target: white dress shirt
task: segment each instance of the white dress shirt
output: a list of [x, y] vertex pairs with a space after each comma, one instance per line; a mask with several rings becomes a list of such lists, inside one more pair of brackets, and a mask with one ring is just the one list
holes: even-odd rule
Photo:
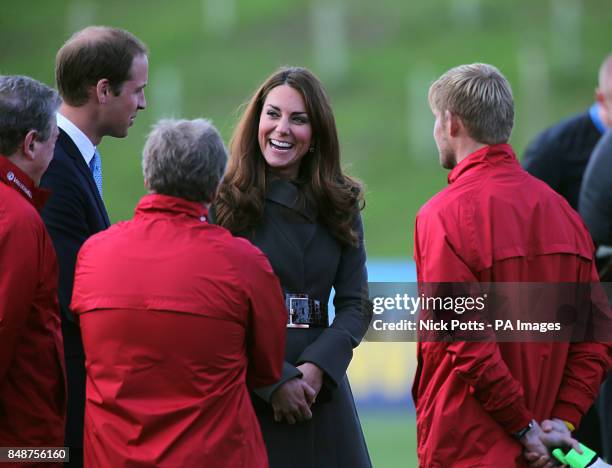
[[57, 124], [71, 139], [74, 142], [85, 161], [88, 167], [90, 167], [90, 163], [94, 155], [96, 148], [86, 135], [71, 121], [60, 113], [57, 111]]

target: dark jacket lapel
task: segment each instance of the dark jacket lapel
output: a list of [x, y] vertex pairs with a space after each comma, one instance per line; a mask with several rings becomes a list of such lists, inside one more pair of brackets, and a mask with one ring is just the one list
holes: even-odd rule
[[294, 247], [301, 251], [304, 251], [316, 232], [316, 211], [313, 204], [307, 197], [296, 185], [288, 181], [282, 180], [273, 180], [268, 183], [266, 194], [266, 199], [274, 203], [277, 207], [271, 206], [273, 214], [270, 219], [274, 225]]
[[106, 209], [99, 193], [91, 172], [77, 146], [72, 140], [61, 128], [58, 137], [58, 142], [62, 147], [67, 155], [71, 157], [79, 173], [82, 185], [85, 189], [90, 191], [96, 201], [97, 206], [100, 213], [106, 224], [106, 227], [110, 226], [110, 223]]

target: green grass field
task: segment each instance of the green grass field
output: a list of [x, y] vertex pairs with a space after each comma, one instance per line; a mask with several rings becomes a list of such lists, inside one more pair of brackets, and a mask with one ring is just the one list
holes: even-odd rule
[[[3, 9], [0, 19], [0, 73], [21, 73], [52, 84], [55, 53], [72, 32], [88, 24], [106, 24], [129, 29], [147, 43], [151, 53], [147, 110], [140, 114], [126, 140], [105, 139], [99, 147], [103, 158], [105, 201], [113, 221], [129, 218], [139, 197], [144, 193], [139, 156], [150, 125], [162, 117], [210, 117], [228, 140], [236, 120], [238, 107], [275, 68], [286, 64], [307, 66], [321, 77], [328, 89], [336, 115], [345, 166], [367, 184], [365, 224], [368, 253], [372, 257], [411, 257], [413, 221], [418, 208], [446, 183], [446, 172], [438, 167], [437, 154], [431, 136], [433, 120], [427, 104], [428, 85], [445, 70], [458, 64], [482, 61], [495, 64], [507, 75], [514, 89], [516, 104], [516, 124], [512, 139], [519, 156], [532, 136], [561, 116], [584, 110], [592, 102], [598, 66], [610, 49], [612, 4], [609, 0], [502, 1], [468, 0], [432, 0], [428, 2], [404, 2], [396, 0], [311, 0], [307, 2], [287, 2], [280, 0], [182, 0], [174, 3], [160, 0], [52, 1], [21, 0]], [[214, 10], [230, 16], [226, 30], [215, 27], [224, 19], [212, 20]]]
[[418, 467], [416, 452], [416, 426], [414, 414], [408, 412], [384, 410], [360, 410], [359, 414], [374, 468], [414, 468]]

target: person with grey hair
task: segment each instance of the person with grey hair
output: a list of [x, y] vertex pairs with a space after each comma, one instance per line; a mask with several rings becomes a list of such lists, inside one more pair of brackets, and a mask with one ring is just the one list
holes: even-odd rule
[[86, 356], [87, 384], [84, 445], [85, 466], [145, 466], [268, 467], [267, 453], [247, 389], [269, 385], [280, 378], [284, 351], [286, 312], [280, 285], [266, 257], [247, 241], [232, 236], [225, 228], [208, 223], [208, 211], [223, 175], [228, 156], [217, 130], [206, 120], [161, 120], [149, 135], [143, 151], [143, 173], [148, 193], [138, 202], [133, 220], [117, 224], [87, 240], [78, 255], [71, 308], [79, 316]]
[[65, 376], [59, 306], [57, 299], [58, 265], [54, 249], [39, 213], [49, 194], [37, 186], [51, 159], [58, 133], [55, 116], [60, 101], [56, 91], [37, 81], [25, 76], [0, 76], [0, 415], [0, 447], [63, 446], [66, 404]]
[[225, 147], [215, 128], [207, 120], [200, 119], [192, 121], [161, 120], [146, 142], [143, 158], [143, 174], [149, 190], [155, 192], [195, 201], [204, 201], [209, 203], [214, 199], [217, 187], [222, 179], [227, 159]]
[[[510, 84], [497, 68], [479, 63], [459, 66], [448, 71], [433, 83], [429, 91], [429, 100], [435, 119], [433, 134], [442, 166], [450, 170], [447, 187], [426, 203], [417, 214], [415, 230], [415, 257], [419, 287], [440, 283], [453, 283], [453, 290], [464, 290], [465, 284], [501, 282], [586, 283], [597, 281], [592, 241], [577, 213], [554, 191], [521, 168], [508, 141], [513, 127], [514, 107]], [[536, 421], [552, 419], [573, 429], [593, 401], [603, 377], [610, 366], [611, 349], [607, 344], [590, 342], [524, 342], [518, 334], [515, 342], [467, 341], [455, 338], [447, 342], [418, 342], [419, 361], [413, 391], [417, 415], [418, 454], [420, 466], [526, 466], [523, 450], [536, 460], [536, 467], [552, 463], [547, 450], [539, 436], [542, 430]], [[520, 317], [529, 322], [530, 310], [522, 310]]]

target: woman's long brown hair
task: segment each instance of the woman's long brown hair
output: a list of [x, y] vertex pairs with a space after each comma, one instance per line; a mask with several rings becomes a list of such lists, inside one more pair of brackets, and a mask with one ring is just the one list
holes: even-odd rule
[[262, 217], [266, 190], [266, 163], [258, 143], [258, 128], [263, 105], [268, 94], [275, 87], [286, 84], [300, 92], [304, 100], [312, 128], [314, 151], [305, 153], [301, 162], [297, 182], [303, 186], [316, 205], [319, 219], [340, 242], [356, 246], [359, 241], [353, 225], [358, 211], [364, 207], [362, 185], [356, 180], [344, 174], [340, 166], [340, 151], [335, 121], [328, 97], [319, 79], [307, 69], [296, 67], [279, 69], [267, 79], [248, 102], [235, 130], [230, 143], [230, 156], [228, 168], [215, 203], [216, 222], [234, 233], [244, 232], [254, 227]]

